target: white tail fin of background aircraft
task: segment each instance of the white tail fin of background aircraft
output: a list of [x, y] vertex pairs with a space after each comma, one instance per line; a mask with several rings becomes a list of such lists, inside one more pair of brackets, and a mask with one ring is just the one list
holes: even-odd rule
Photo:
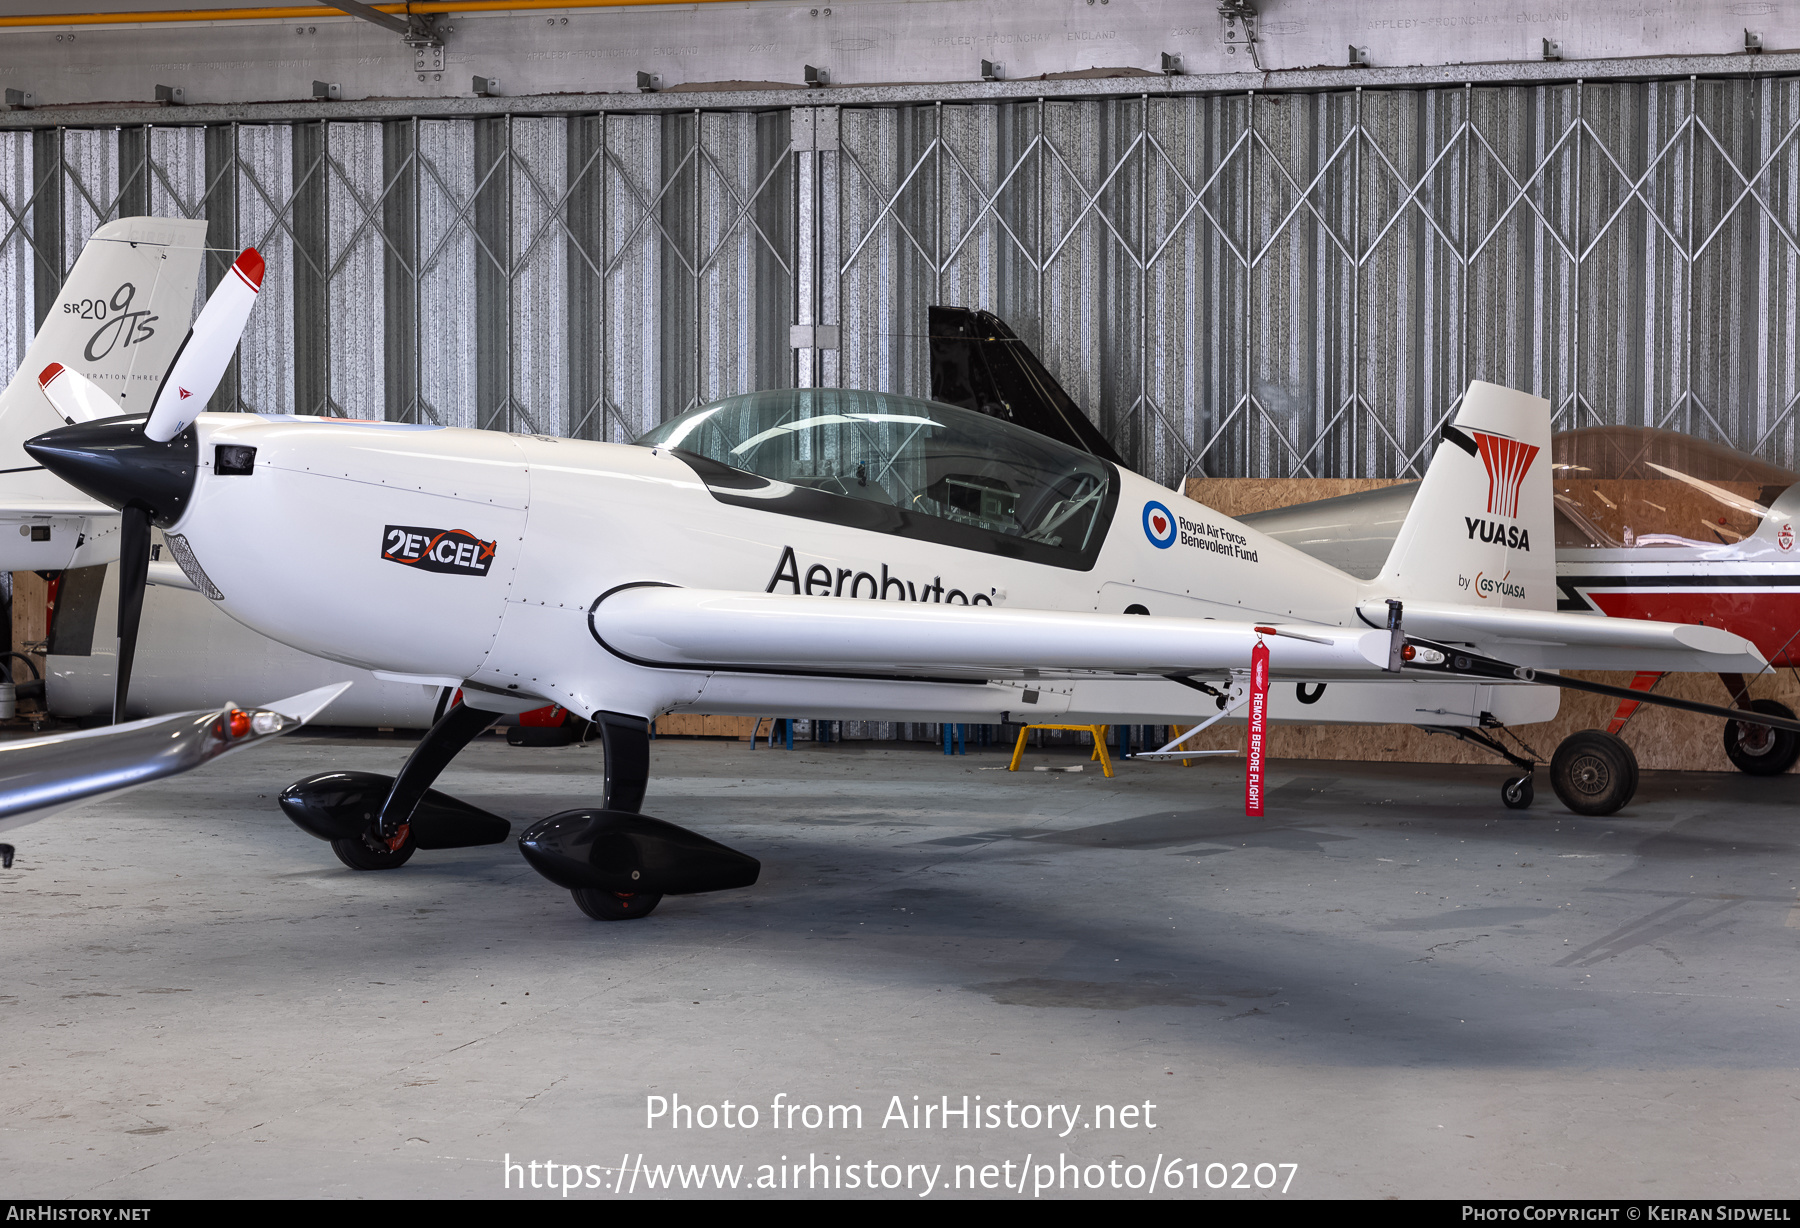
[[1555, 609], [1555, 573], [1549, 403], [1542, 398], [1475, 380], [1443, 436], [1376, 585], [1409, 603], [1466, 604], [1484, 608], [1547, 611]]
[[190, 328], [204, 249], [206, 223], [202, 220], [137, 217], [108, 222], [91, 235], [16, 371], [0, 395], [0, 570], [58, 569], [72, 565], [76, 542], [84, 536], [95, 550], [84, 551], [83, 562], [103, 562], [117, 535], [102, 531], [92, 518], [116, 527], [117, 514], [34, 465], [21, 447], [25, 440], [64, 425], [66, 419], [39, 388], [40, 375], [54, 363], [67, 371], [57, 386], [101, 391], [106, 397], [81, 397], [79, 409], [109, 412], [108, 397], [125, 412], [149, 412], [159, 385]]
[[0, 470], [30, 464], [19, 446], [25, 439], [64, 424], [47, 403], [37, 387], [39, 373], [53, 361], [85, 377], [119, 403], [125, 412], [149, 412], [158, 386], [192, 322], [206, 229], [204, 220], [139, 217], [118, 220], [101, 226], [89, 239], [27, 351], [20, 368], [0, 396]]

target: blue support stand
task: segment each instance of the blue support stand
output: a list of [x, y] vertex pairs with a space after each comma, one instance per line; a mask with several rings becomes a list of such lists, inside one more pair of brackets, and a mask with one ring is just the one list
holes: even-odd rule
[[960, 724], [944, 723], [942, 727], [943, 739], [943, 751], [944, 755], [961, 754], [966, 754], [966, 747], [964, 741], [964, 727]]

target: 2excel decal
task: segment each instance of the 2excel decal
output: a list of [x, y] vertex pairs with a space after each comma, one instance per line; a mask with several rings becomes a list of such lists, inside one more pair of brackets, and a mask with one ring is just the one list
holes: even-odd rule
[[1156, 501], [1148, 501], [1144, 507], [1143, 516], [1144, 531], [1151, 544], [1159, 549], [1166, 549], [1173, 545], [1177, 536], [1175, 517], [1165, 505]]
[[455, 575], [487, 576], [495, 553], [496, 542], [482, 540], [465, 530], [387, 525], [383, 531], [381, 558], [418, 570]]

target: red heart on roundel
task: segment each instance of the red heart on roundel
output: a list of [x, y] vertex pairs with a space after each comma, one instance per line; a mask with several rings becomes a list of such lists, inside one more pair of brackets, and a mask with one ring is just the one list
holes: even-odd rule
[[1161, 514], [1153, 514], [1152, 519], [1152, 524], [1155, 531], [1159, 536], [1167, 530], [1167, 521]]

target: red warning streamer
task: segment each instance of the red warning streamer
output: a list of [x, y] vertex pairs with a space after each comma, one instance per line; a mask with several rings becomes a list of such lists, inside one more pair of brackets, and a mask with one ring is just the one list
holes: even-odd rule
[[1260, 637], [1251, 656], [1245, 803], [1247, 816], [1260, 818], [1263, 814], [1263, 782], [1270, 665], [1270, 651]]

